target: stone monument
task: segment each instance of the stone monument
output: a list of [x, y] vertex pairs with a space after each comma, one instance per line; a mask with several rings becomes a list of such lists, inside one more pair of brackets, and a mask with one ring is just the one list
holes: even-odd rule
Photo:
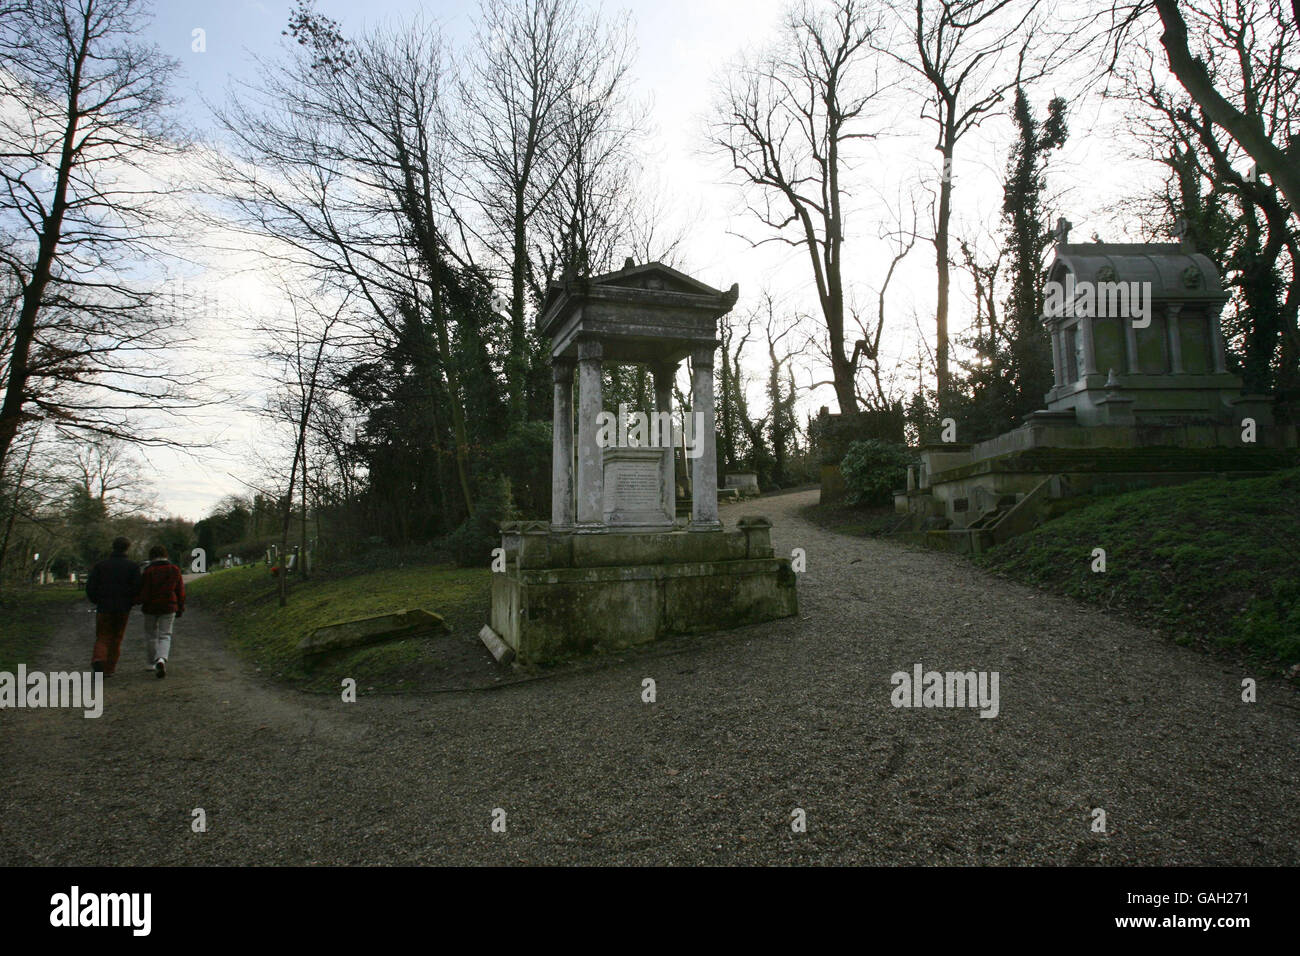
[[[505, 567], [493, 575], [491, 622], [481, 636], [499, 658], [504, 649], [526, 662], [544, 661], [595, 648], [605, 649], [645, 642], [668, 634], [712, 631], [796, 614], [795, 579], [788, 559], [776, 558], [770, 542], [770, 522], [760, 517], [743, 517], [732, 531], [719, 521], [713, 366], [718, 320], [736, 304], [738, 287], [723, 293], [658, 262], [638, 265], [629, 260], [621, 271], [552, 283], [537, 320], [539, 332], [550, 339], [553, 376], [552, 520], [506, 523], [501, 527]], [[605, 409], [602, 381], [605, 363], [648, 365], [655, 381], [656, 408], [628, 429], [624, 409]], [[681, 361], [690, 358], [692, 415], [679, 430], [672, 401], [673, 385]], [[685, 454], [693, 489], [688, 519], [677, 519], [675, 453]]]
[[1213, 262], [1196, 251], [1183, 226], [1176, 230], [1177, 243], [1068, 243], [1069, 222], [1059, 221], [1054, 260], [1048, 271], [1043, 322], [1051, 340], [1054, 381], [1042, 409], [1029, 414], [1019, 428], [976, 443], [933, 443], [920, 448], [920, 465], [908, 475], [908, 487], [895, 492], [896, 509], [909, 515], [904, 533], [919, 535], [930, 546], [979, 551], [1029, 529], [1053, 511], [1052, 501], [1083, 493], [1105, 493], [1183, 482], [1210, 475], [1259, 473], [1295, 463], [1296, 426], [1276, 422], [1268, 397], [1243, 394], [1241, 378], [1228, 371], [1219, 316], [1228, 298]]

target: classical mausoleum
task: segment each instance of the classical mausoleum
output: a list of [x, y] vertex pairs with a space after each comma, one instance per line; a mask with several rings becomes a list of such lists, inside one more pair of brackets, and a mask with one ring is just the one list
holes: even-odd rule
[[1029, 415], [1019, 428], [976, 444], [934, 443], [920, 448], [920, 463], [895, 497], [896, 509], [908, 515], [902, 529], [930, 545], [977, 551], [1028, 529], [1050, 514], [1052, 501], [1087, 492], [1113, 492], [1222, 474], [1252, 474], [1295, 462], [1296, 427], [1275, 422], [1269, 398], [1244, 394], [1241, 379], [1227, 370], [1219, 316], [1228, 298], [1214, 264], [1183, 235], [1177, 243], [1067, 243], [1069, 224], [1062, 221], [1047, 282], [1043, 321], [1051, 338], [1054, 381], [1042, 409]]
[[[481, 635], [500, 658], [503, 647], [525, 662], [543, 661], [590, 649], [628, 646], [669, 634], [710, 631], [792, 615], [797, 609], [795, 578], [788, 559], [775, 557], [766, 518], [744, 517], [730, 530], [719, 521], [713, 364], [718, 320], [736, 304], [738, 287], [722, 292], [657, 262], [636, 266], [630, 259], [620, 271], [552, 284], [538, 318], [538, 331], [550, 339], [554, 387], [552, 510], [551, 522], [513, 522], [501, 526], [506, 568], [493, 574], [491, 622]], [[659, 428], [627, 429], [623, 409], [607, 409], [602, 391], [605, 364], [649, 366], [655, 380], [656, 408], [648, 416]], [[690, 359], [692, 411], [688, 417], [673, 407], [673, 384], [681, 362]], [[690, 516], [678, 518], [675, 458], [681, 454], [690, 472]]]

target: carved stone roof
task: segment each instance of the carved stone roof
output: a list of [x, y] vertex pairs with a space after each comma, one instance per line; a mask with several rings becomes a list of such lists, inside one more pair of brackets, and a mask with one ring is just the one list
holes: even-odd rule
[[715, 343], [717, 318], [731, 310], [739, 296], [736, 285], [725, 293], [656, 261], [636, 266], [629, 260], [623, 269], [597, 276], [569, 279], [551, 284], [536, 321], [539, 332], [552, 338], [553, 356], [568, 355], [579, 339], [603, 341], [607, 356], [615, 360], [638, 361], [673, 359], [693, 347]]
[[539, 328], [544, 330], [557, 302], [568, 294], [582, 294], [600, 287], [623, 290], [640, 290], [712, 297], [725, 296], [721, 291], [657, 261], [636, 265], [629, 259], [622, 269], [590, 277], [566, 279], [550, 283], [538, 320]]
[[1227, 298], [1217, 269], [1209, 258], [1180, 243], [1123, 244], [1119, 243], [1057, 244], [1055, 259], [1049, 269], [1048, 281], [1063, 282], [1067, 273], [1073, 274], [1075, 282], [1150, 282], [1154, 301], [1220, 301]]

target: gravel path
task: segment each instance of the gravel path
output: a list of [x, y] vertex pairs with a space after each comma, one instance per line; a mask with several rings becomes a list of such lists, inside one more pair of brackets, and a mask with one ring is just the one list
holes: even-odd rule
[[[1299, 864], [1300, 707], [1284, 684], [1261, 679], [1258, 704], [1240, 702], [1240, 671], [1072, 602], [991, 578], [955, 557], [820, 530], [797, 516], [814, 491], [729, 508], [728, 521], [746, 512], [770, 515], [778, 550], [806, 549], [799, 618], [701, 638], [687, 649], [483, 692], [358, 700], [312, 697], [270, 686], [224, 652], [213, 621], [197, 607], [179, 622], [172, 672], [164, 682], [145, 672], [134, 618], [119, 673], [109, 684], [104, 717], [88, 721], [75, 711], [0, 710], [0, 864], [614, 863]], [[893, 708], [890, 676], [919, 662], [927, 669], [999, 672], [1000, 715], [982, 720], [975, 710]], [[44, 653], [43, 669], [85, 668], [92, 617], [78, 609]], [[657, 703], [640, 700], [644, 677], [657, 681]], [[192, 809], [206, 811], [207, 833], [191, 832]], [[806, 811], [807, 833], [791, 832], [793, 809]], [[491, 832], [493, 809], [506, 811], [506, 833]], [[1106, 833], [1091, 832], [1095, 807], [1106, 810]]]

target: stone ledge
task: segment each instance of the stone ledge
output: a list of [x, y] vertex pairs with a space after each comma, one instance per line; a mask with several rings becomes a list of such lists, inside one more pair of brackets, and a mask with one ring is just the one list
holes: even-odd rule
[[609, 532], [598, 534], [580, 535], [503, 525], [502, 541], [510, 567], [518, 569], [589, 568], [620, 566], [662, 565], [768, 558], [773, 556], [770, 538], [771, 523], [765, 518], [752, 516], [742, 518], [735, 530], [652, 532]]
[[768, 572], [779, 573], [782, 567], [789, 567], [789, 560], [782, 558], [741, 559], [691, 563], [653, 564], [623, 567], [554, 568], [550, 569], [523, 569], [512, 577], [526, 584], [552, 584], [658, 580], [716, 575], [739, 575]]
[[418, 633], [436, 630], [446, 631], [450, 630], [440, 615], [421, 609], [411, 609], [404, 611], [337, 623], [318, 628], [300, 642], [297, 647], [299, 652], [309, 657], [414, 635]]

